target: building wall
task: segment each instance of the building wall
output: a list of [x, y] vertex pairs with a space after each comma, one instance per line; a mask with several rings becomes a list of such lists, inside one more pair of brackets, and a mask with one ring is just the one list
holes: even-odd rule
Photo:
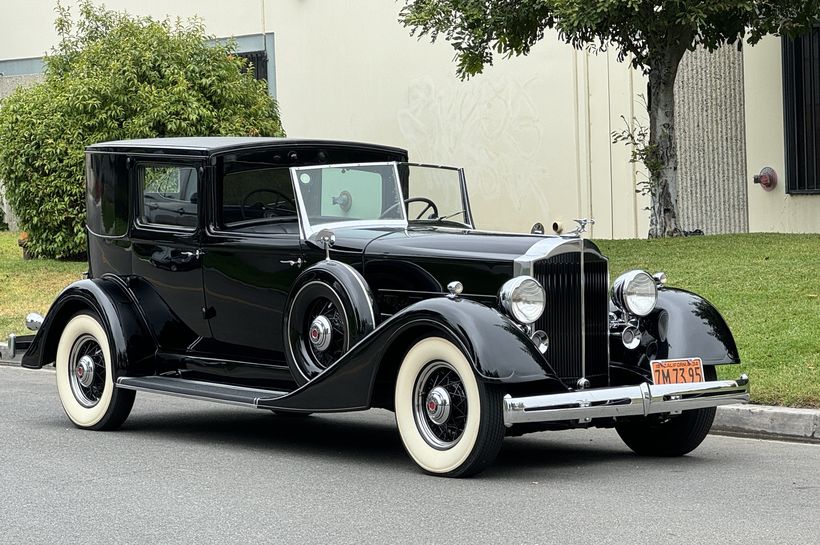
[[[782, 76], [781, 39], [776, 37], [766, 37], [755, 47], [746, 47], [744, 51], [744, 76], [746, 133], [746, 185], [748, 193], [749, 229], [753, 232], [820, 232], [820, 195], [787, 195], [785, 191], [786, 186]], [[753, 176], [766, 166], [772, 167], [778, 175], [778, 184], [770, 193], [753, 183]]]
[[[158, 17], [201, 15], [209, 33], [216, 36], [271, 35], [275, 41], [275, 86], [286, 130], [290, 136], [363, 140], [407, 147], [413, 160], [465, 166], [478, 227], [499, 230], [527, 231], [534, 222], [571, 224], [574, 217], [593, 217], [597, 221], [591, 235], [601, 238], [645, 237], [648, 229], [647, 199], [636, 194], [637, 169], [629, 161], [629, 149], [622, 144], [611, 144], [611, 132], [620, 129], [642, 111], [635, 94], [645, 92], [645, 79], [609, 54], [594, 55], [573, 50], [551, 35], [536, 46], [528, 57], [503, 60], [466, 83], [455, 77], [452, 48], [444, 42], [433, 44], [415, 39], [396, 21], [400, 4], [378, 0], [359, 0], [355, 4], [322, 0], [267, 0], [186, 2], [106, 0], [106, 7]], [[5, 58], [40, 56], [56, 41], [50, 18], [42, 16], [53, 10], [53, 0], [31, 0], [0, 21], [0, 51]]]
[[743, 55], [736, 47], [726, 46], [713, 53], [700, 49], [687, 53], [681, 62], [676, 83], [676, 130], [679, 165], [679, 217], [681, 228], [688, 231], [699, 229], [706, 234], [748, 232], [748, 225], [744, 112]]

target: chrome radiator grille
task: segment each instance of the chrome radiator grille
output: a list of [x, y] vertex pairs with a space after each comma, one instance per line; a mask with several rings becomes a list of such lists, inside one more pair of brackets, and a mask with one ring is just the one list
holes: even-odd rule
[[586, 376], [594, 388], [608, 384], [608, 344], [609, 340], [608, 321], [608, 262], [596, 252], [585, 251], [583, 262], [583, 299], [582, 294], [581, 255], [577, 251], [557, 255], [534, 263], [533, 272], [536, 279], [543, 284], [546, 294], [546, 310], [536, 323], [536, 328], [545, 330], [551, 342], [546, 357], [560, 377], [571, 386], [582, 376], [585, 362]]

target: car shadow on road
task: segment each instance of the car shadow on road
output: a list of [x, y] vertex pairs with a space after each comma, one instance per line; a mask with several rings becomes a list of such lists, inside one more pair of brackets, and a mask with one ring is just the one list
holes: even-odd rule
[[[132, 415], [119, 433], [133, 434], [178, 443], [200, 443], [210, 448], [223, 448], [253, 450], [255, 455], [275, 457], [287, 455], [342, 459], [350, 463], [389, 467], [403, 466], [414, 467], [404, 450], [391, 414], [385, 411], [297, 417], [275, 415], [267, 411], [246, 411], [227, 408], [211, 408], [195, 412], [153, 412]], [[602, 466], [639, 465], [648, 469], [664, 467], [664, 460], [637, 457], [618, 442], [610, 442], [606, 435], [597, 434], [594, 439], [579, 436], [583, 431], [569, 432], [548, 432], [506, 439], [498, 459], [483, 475], [487, 478], [506, 478], [537, 473], [545, 477], [559, 472], [563, 475], [584, 472], [587, 466]], [[689, 468], [707, 461], [696, 457], [677, 458], [676, 467], [682, 469]]]

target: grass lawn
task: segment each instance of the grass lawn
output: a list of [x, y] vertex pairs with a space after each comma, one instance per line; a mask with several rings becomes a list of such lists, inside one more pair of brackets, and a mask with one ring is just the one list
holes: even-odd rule
[[[643, 240], [597, 241], [604, 253], [610, 257], [612, 277], [632, 268], [642, 268], [652, 272], [663, 270], [668, 274], [670, 285], [695, 291], [710, 300], [721, 312], [733, 330], [743, 365], [721, 367], [722, 377], [735, 378], [744, 371], [752, 378], [752, 398], [757, 403], [820, 408], [820, 235], [747, 234], [700, 237], [649, 241]], [[44, 313], [62, 288], [80, 277], [86, 267], [86, 263], [45, 260], [22, 261], [16, 234], [4, 232], [0, 234], [0, 341], [12, 332], [25, 333], [23, 319], [29, 311]]]
[[29, 332], [25, 328], [24, 320], [27, 313], [34, 311], [44, 315], [53, 301], [62, 289], [72, 282], [79, 279], [87, 267], [86, 262], [76, 262], [49, 260], [22, 260], [22, 251], [17, 244], [18, 233], [0, 232], [0, 341], [4, 342], [10, 333], [24, 334]]
[[596, 241], [610, 260], [612, 278], [626, 270], [641, 268], [650, 272], [663, 271], [668, 274], [668, 285], [693, 291], [705, 297], [718, 308], [732, 330], [741, 355], [742, 366], [725, 366], [718, 369], [722, 378], [736, 378], [740, 372], [748, 373], [752, 382], [752, 399], [756, 403], [805, 407], [820, 407], [820, 235], [745, 234], [695, 237], [681, 239]]

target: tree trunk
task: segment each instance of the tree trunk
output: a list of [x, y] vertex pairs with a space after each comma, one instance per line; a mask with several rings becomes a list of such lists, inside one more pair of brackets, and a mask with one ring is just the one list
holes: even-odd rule
[[654, 238], [682, 235], [677, 218], [677, 206], [678, 184], [677, 169], [678, 167], [675, 130], [674, 86], [678, 66], [685, 50], [678, 48], [678, 50], [664, 52], [656, 62], [652, 63], [649, 73], [649, 113], [650, 127], [649, 144], [653, 151], [649, 157], [646, 165], [650, 173], [651, 193], [651, 211], [649, 237]]

